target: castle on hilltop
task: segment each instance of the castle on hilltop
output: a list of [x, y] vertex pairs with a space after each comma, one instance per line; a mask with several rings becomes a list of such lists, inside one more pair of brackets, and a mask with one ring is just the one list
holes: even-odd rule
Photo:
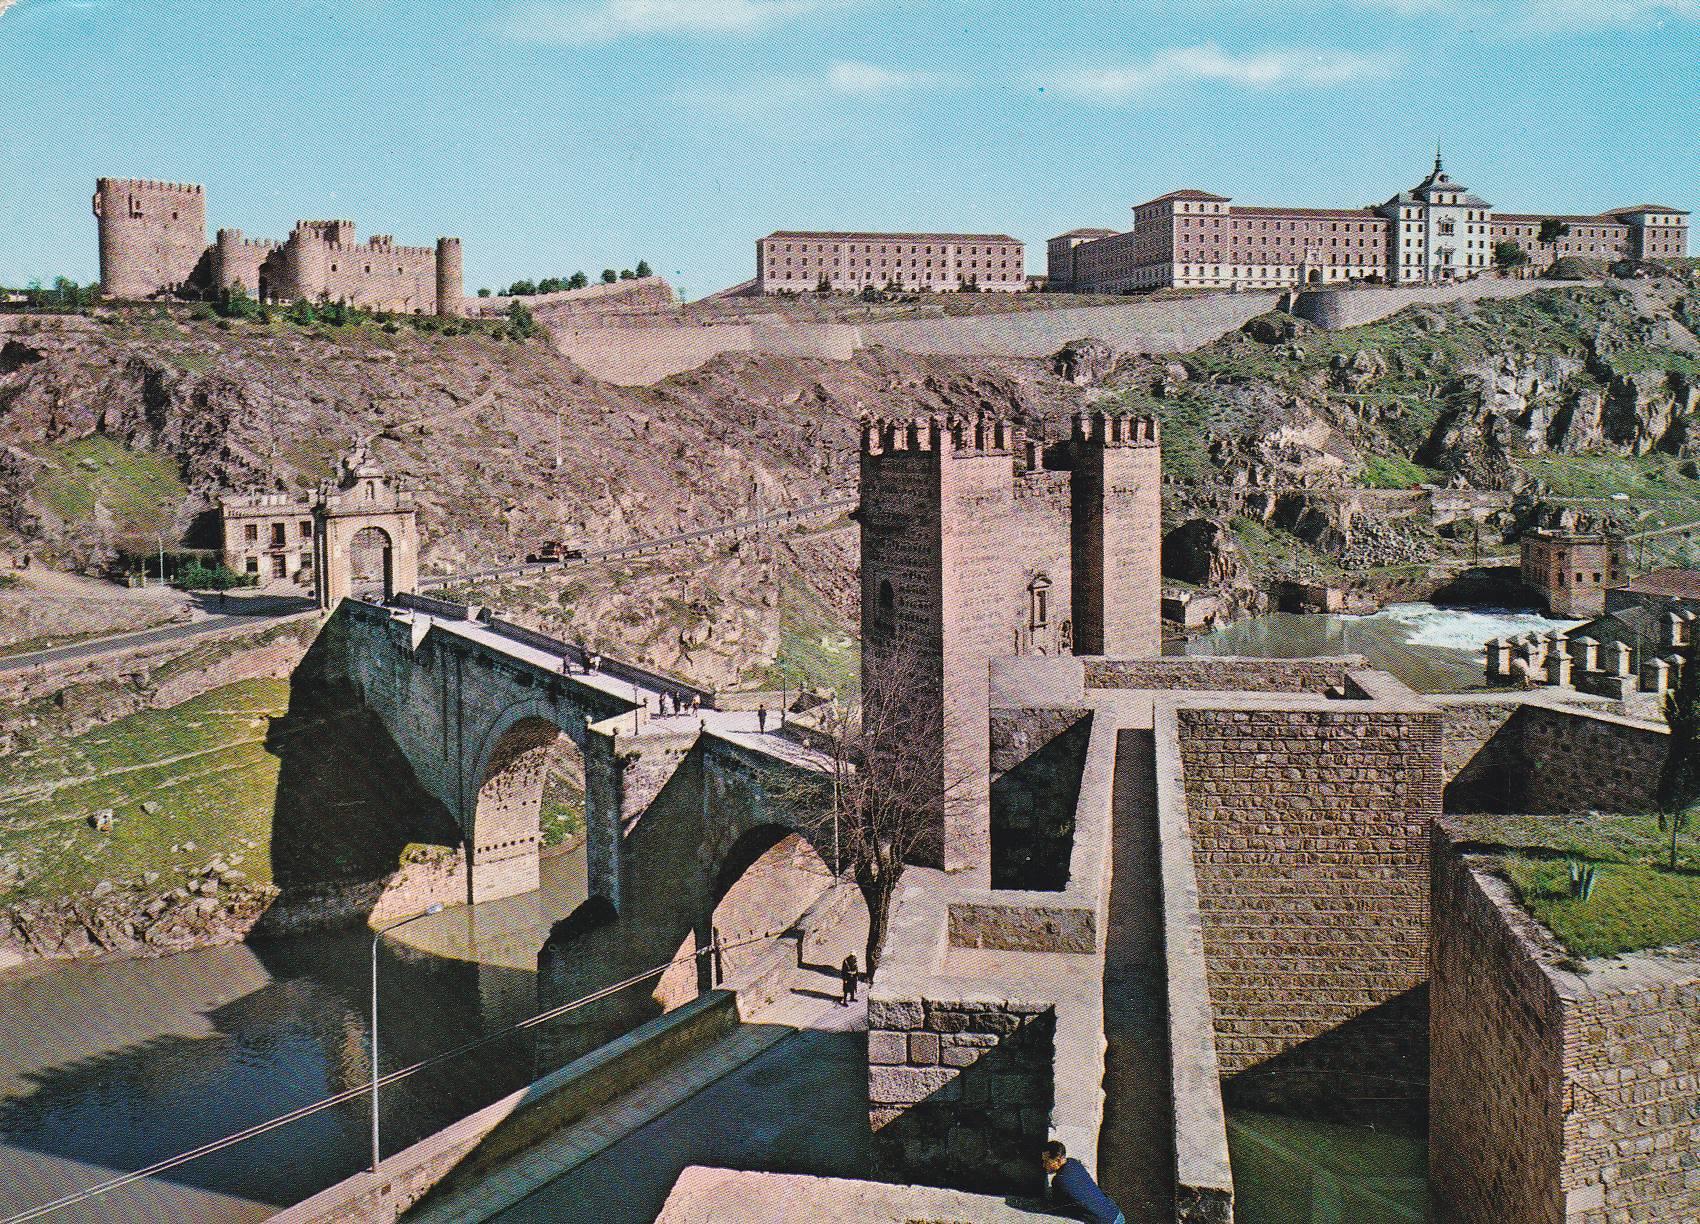
[[1380, 204], [1354, 209], [1234, 206], [1228, 197], [1194, 189], [1175, 190], [1135, 206], [1132, 230], [1075, 229], [1047, 241], [1048, 288], [1083, 293], [1122, 293], [1168, 287], [1246, 289], [1367, 281], [1399, 285], [1441, 284], [1477, 276], [1496, 267], [1495, 248], [1502, 242], [1516, 243], [1536, 272], [1567, 256], [1603, 260], [1678, 258], [1687, 254], [1687, 212], [1657, 204], [1630, 205], [1594, 215], [1500, 213], [1445, 171], [1438, 149], [1432, 170], [1420, 183]]
[[98, 220], [101, 284], [105, 296], [126, 301], [169, 296], [200, 299], [240, 288], [264, 301], [342, 301], [354, 306], [417, 314], [462, 315], [464, 304], [461, 242], [459, 238], [441, 237], [434, 247], [398, 246], [390, 235], [375, 235], [364, 243], [356, 242], [354, 222], [299, 220], [286, 240], [246, 239], [240, 229], [222, 228], [208, 246], [204, 188], [200, 185], [101, 177], [93, 199], [93, 211]]

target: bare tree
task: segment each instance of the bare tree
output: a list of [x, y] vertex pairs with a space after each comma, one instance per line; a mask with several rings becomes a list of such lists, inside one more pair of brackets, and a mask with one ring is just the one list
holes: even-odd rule
[[937, 670], [911, 666], [908, 658], [874, 670], [864, 669], [861, 692], [849, 702], [831, 701], [810, 713], [808, 738], [823, 757], [822, 772], [801, 776], [779, 797], [791, 810], [835, 875], [849, 875], [863, 895], [869, 917], [865, 967], [870, 973], [878, 966], [895, 894], [905, 868], [912, 863], [939, 860], [945, 802], [955, 788], [946, 777], [939, 726], [939, 692], [926, 681]]

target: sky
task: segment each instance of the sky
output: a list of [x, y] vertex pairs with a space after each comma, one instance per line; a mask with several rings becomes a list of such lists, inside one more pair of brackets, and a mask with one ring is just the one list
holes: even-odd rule
[[1354, 207], [1382, 200], [1422, 179], [1440, 140], [1449, 172], [1503, 210], [1589, 212], [1634, 203], [1700, 205], [1700, 0], [819, 0], [0, 0], [0, 284], [98, 276], [96, 229], [89, 202], [97, 176], [204, 183], [210, 227], [281, 238], [297, 218], [343, 217], [414, 246], [448, 233], [463, 238], [468, 289], [647, 261], [693, 299], [753, 276], [754, 239], [780, 228], [1010, 232], [1028, 243], [1028, 271], [1042, 271], [1045, 238], [1077, 226], [1129, 227], [1131, 205], [1178, 187], [1199, 187], [1248, 203]]

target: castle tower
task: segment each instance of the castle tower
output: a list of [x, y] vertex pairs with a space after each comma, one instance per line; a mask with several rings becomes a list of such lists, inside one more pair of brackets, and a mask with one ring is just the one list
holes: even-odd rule
[[204, 194], [202, 186], [141, 180], [100, 178], [91, 204], [98, 223], [101, 286], [103, 294], [112, 299], [137, 300], [168, 292], [180, 292], [193, 286], [201, 260], [208, 250]]
[[436, 263], [436, 314], [441, 317], [455, 317], [464, 313], [464, 286], [461, 242], [459, 238], [440, 237], [437, 244]]
[[1158, 649], [1160, 504], [1158, 432], [1154, 419], [1098, 414], [1078, 418], [1071, 442], [1048, 449], [1026, 440], [1017, 426], [989, 415], [864, 423], [860, 470], [863, 702], [871, 755], [879, 755], [882, 735], [894, 741], [886, 759], [904, 761], [900, 790], [919, 772], [927, 835], [911, 861], [991, 878], [989, 681], [992, 660], [1019, 654], [1066, 652], [1149, 658]]
[[1074, 648], [1077, 654], [1127, 658], [1150, 657], [1159, 653], [1161, 493], [1160, 453], [1157, 422], [1152, 418], [1097, 413], [1076, 415], [1071, 445], [1073, 450], [1072, 513]]

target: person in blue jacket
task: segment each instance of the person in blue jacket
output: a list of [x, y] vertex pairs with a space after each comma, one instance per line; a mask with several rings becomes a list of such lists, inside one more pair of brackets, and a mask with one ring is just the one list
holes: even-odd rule
[[1051, 1178], [1050, 1191], [1053, 1204], [1076, 1211], [1089, 1224], [1126, 1224], [1125, 1217], [1118, 1207], [1100, 1188], [1078, 1159], [1068, 1157], [1065, 1144], [1053, 1140], [1045, 1144], [1041, 1152], [1041, 1165]]

